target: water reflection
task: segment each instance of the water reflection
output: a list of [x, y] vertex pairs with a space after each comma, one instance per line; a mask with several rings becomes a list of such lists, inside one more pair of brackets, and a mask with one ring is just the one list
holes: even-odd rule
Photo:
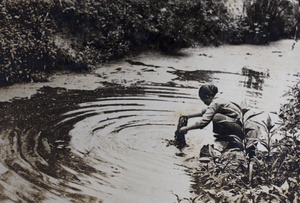
[[245, 81], [243, 81], [245, 87], [258, 90], [263, 90], [264, 78], [269, 77], [269, 72], [267, 71], [266, 73], [257, 71], [254, 70], [246, 67], [243, 67], [242, 70], [242, 75], [245, 76], [246, 76]]
[[212, 82], [213, 76], [213, 74], [216, 72], [206, 70], [202, 70], [188, 71], [178, 70], [174, 69], [176, 70], [168, 71], [175, 75], [178, 77], [173, 80], [187, 81], [191, 81], [206, 82]]

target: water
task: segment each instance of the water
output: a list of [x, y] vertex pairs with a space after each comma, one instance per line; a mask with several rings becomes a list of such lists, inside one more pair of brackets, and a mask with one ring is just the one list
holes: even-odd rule
[[[217, 85], [222, 95], [229, 97], [238, 103], [245, 100], [253, 110], [270, 112], [277, 111], [280, 105], [280, 95], [299, 79], [299, 73], [292, 66], [288, 72], [278, 68], [269, 69], [268, 65], [263, 66], [258, 62], [259, 67], [251, 65], [230, 68], [225, 62], [223, 68], [209, 70], [190, 66], [195, 63], [194, 57], [190, 57], [191, 62], [187, 63], [189, 57], [184, 55], [166, 60], [164, 57], [154, 61], [149, 57], [138, 64], [123, 62], [123, 65], [104, 67], [96, 72], [102, 84], [95, 90], [78, 90], [69, 88], [44, 86], [28, 98], [17, 98], [8, 102], [0, 103], [1, 118], [0, 123], [1, 130], [0, 199], [5, 202], [171, 202], [176, 202], [176, 195], [187, 198], [195, 192], [192, 186], [194, 178], [189, 176], [189, 166], [196, 166], [200, 146], [212, 140], [210, 128], [200, 131], [191, 131], [186, 135], [189, 146], [181, 152], [173, 146], [168, 146], [168, 140], [173, 139], [179, 116], [197, 111], [198, 108], [204, 107], [197, 95], [198, 87], [202, 84], [209, 82]], [[193, 53], [202, 59], [205, 50], [205, 64], [209, 64], [211, 48]], [[279, 99], [274, 103], [274, 98]]]

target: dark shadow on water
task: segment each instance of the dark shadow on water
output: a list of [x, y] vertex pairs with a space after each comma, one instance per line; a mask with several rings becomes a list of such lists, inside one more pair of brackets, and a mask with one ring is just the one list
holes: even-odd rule
[[[77, 123], [85, 119], [100, 114], [92, 109], [99, 108], [104, 109], [100, 113], [105, 114], [118, 113], [126, 113], [128, 107], [135, 109], [134, 114], [128, 109], [129, 114], [112, 118], [116, 120], [127, 117], [133, 117], [143, 110], [139, 109], [144, 103], [139, 104], [138, 101], [153, 101], [157, 102], [172, 101], [174, 97], [189, 97], [183, 93], [177, 93], [176, 88], [166, 87], [160, 87], [157, 91], [156, 86], [144, 88], [135, 86], [129, 87], [124, 87], [120, 85], [107, 84], [107, 87], [94, 90], [71, 90], [60, 88], [43, 87], [34, 95], [29, 98], [20, 98], [7, 102], [0, 103], [0, 123], [1, 135], [0, 140], [1, 154], [1, 158], [6, 167], [17, 174], [31, 184], [38, 188], [39, 193], [27, 194], [33, 198], [37, 198], [41, 199], [46, 198], [43, 191], [54, 191], [64, 194], [72, 201], [78, 202], [97, 202], [101, 201], [101, 197], [96, 198], [92, 196], [80, 194], [74, 195], [74, 193], [68, 192], [68, 189], [75, 191], [79, 188], [70, 188], [69, 182], [85, 187], [84, 183], [79, 182], [82, 174], [91, 177], [99, 182], [105, 182], [101, 177], [105, 178], [109, 175], [100, 170], [95, 168], [84, 158], [89, 152], [78, 154], [73, 153], [70, 147], [70, 132]], [[124, 98], [130, 97], [134, 98], [133, 102], [120, 104], [113, 103]], [[105, 128], [106, 123], [100, 120], [97, 129], [90, 129], [96, 131], [101, 128]], [[129, 125], [121, 125], [119, 130], [140, 125], [132, 123]], [[79, 105], [89, 103], [92, 103], [87, 110]], [[60, 184], [55, 184], [49, 181], [48, 176], [56, 180]], [[144, 110], [159, 113], [155, 107]], [[21, 201], [24, 200], [24, 196], [20, 193], [19, 197], [15, 197]], [[100, 100], [107, 101], [111, 101], [111, 103], [99, 103]], [[124, 109], [118, 109], [118, 107], [123, 105]], [[82, 109], [83, 113], [77, 111]], [[107, 105], [110, 109], [106, 110]], [[148, 93], [148, 97], [144, 95]], [[114, 98], [109, 100], [106, 98]]]
[[[213, 82], [214, 79], [216, 79], [214, 75], [217, 74], [223, 74], [236, 75], [237, 73], [228, 72], [222, 71], [201, 70], [187, 71], [182, 70], [178, 70], [174, 68], [170, 67], [170, 68], [174, 69], [171, 71], [167, 71], [177, 76], [178, 77], [173, 80], [188, 81], [197, 81], [203, 83], [207, 83]], [[198, 88], [197, 86], [196, 88]]]
[[172, 71], [167, 71], [177, 76], [177, 78], [173, 80], [188, 81], [192, 81], [207, 82], [211, 82], [212, 77], [213, 73], [214, 72], [208, 71], [199, 70], [191, 71], [176, 70]]
[[[44, 173], [60, 182], [71, 182], [82, 185], [76, 174], [84, 174], [99, 179], [99, 177], [94, 177], [94, 174], [99, 174], [105, 178], [106, 174], [99, 170], [94, 168], [87, 163], [83, 157], [71, 152], [69, 147], [70, 137], [69, 133], [76, 123], [89, 116], [97, 115], [94, 111], [83, 115], [77, 115], [71, 114], [75, 117], [64, 122], [63, 120], [69, 117], [63, 114], [80, 108], [79, 104], [86, 102], [95, 101], [100, 98], [115, 96], [116, 97], [127, 94], [134, 95], [144, 95], [144, 90], [138, 87], [126, 88], [123, 87], [98, 89], [93, 91], [73, 90], [69, 90], [62, 88], [57, 88], [43, 87], [38, 92], [30, 98], [16, 99], [10, 102], [0, 103], [0, 112], [1, 116], [0, 120], [1, 138], [1, 158], [7, 167], [29, 182], [37, 186], [38, 190], [42, 191], [47, 191], [54, 190], [60, 192], [69, 198], [75, 201], [86, 202], [97, 202], [102, 201], [97, 198], [87, 195], [77, 194], [75, 199], [74, 193], [69, 193], [67, 189], [71, 186], [53, 184], [41, 173]], [[43, 199], [43, 192], [37, 194], [32, 194], [32, 198], [38, 198]], [[20, 192], [20, 201], [25, 199]], [[65, 169], [66, 167], [72, 169], [73, 172]]]
[[269, 77], [269, 73], [267, 71], [267, 73], [256, 71], [246, 67], [243, 67], [242, 70], [242, 75], [246, 77], [245, 80], [244, 82], [243, 80], [244, 87], [246, 87], [252, 89], [259, 90], [263, 90], [264, 79], [267, 77]]
[[166, 56], [173, 57], [177, 57], [175, 58], [180, 57], [186, 57], [190, 55], [186, 52], [180, 51], [182, 50], [175, 50], [177, 49], [174, 50], [162, 51], [161, 54]]

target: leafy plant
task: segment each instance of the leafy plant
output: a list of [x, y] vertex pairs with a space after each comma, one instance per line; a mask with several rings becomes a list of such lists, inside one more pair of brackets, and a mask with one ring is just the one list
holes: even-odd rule
[[0, 34], [1, 40], [0, 45], [1, 57], [0, 64], [1, 68], [0, 73], [0, 82], [2, 85], [22, 81], [30, 81], [41, 78], [40, 72], [46, 71], [55, 66], [55, 55], [53, 41], [49, 38], [52, 31], [51, 26], [51, 22], [49, 19], [49, 13], [50, 5], [44, 2], [30, 1], [20, 1], [0, 4], [0, 24], [2, 28]]
[[239, 104], [233, 103], [240, 111], [240, 114], [238, 122], [242, 128], [242, 137], [239, 137], [235, 135], [231, 135], [240, 147], [247, 157], [251, 158], [252, 154], [250, 154], [254, 146], [257, 144], [258, 140], [255, 138], [251, 138], [249, 135], [250, 131], [252, 131], [255, 129], [248, 127], [247, 126], [247, 122], [249, 122], [251, 118], [253, 118], [263, 113], [263, 112], [256, 113], [248, 115], [247, 113], [251, 109], [247, 108], [246, 109], [246, 105], [244, 102], [241, 106], [237, 105]]
[[245, 18], [244, 19], [245, 24], [249, 27], [248, 32], [244, 35], [248, 35], [246, 41], [258, 44], [263, 44], [272, 41], [280, 39], [287, 36], [291, 35], [292, 30], [294, 30], [296, 20], [294, 10], [295, 3], [291, 1], [287, 0], [249, 0], [244, 3]]
[[[216, 152], [211, 145], [209, 151], [210, 159], [209, 163], [201, 163], [192, 176], [196, 182], [193, 186], [199, 195], [195, 197], [188, 199], [191, 202], [205, 202], [213, 200], [217, 202], [264, 202], [268, 201], [273, 202], [296, 202], [300, 200], [299, 170], [299, 155], [300, 151], [299, 146], [300, 142], [297, 139], [297, 132], [287, 128], [293, 128], [299, 124], [299, 120], [295, 119], [292, 113], [297, 113], [296, 109], [299, 107], [299, 83], [287, 93], [290, 97], [288, 105], [284, 104], [280, 114], [284, 121], [276, 128], [269, 115], [267, 120], [262, 122], [265, 128], [267, 136], [265, 139], [250, 139], [247, 135], [255, 129], [248, 128], [247, 122], [261, 113], [249, 114], [249, 110], [242, 105], [235, 104], [241, 111], [241, 118], [239, 122], [243, 126], [244, 140], [237, 136], [232, 136], [239, 145], [241, 150], [230, 149], [222, 153]], [[259, 142], [264, 146], [265, 151], [257, 150], [255, 145]], [[257, 153], [250, 156], [249, 151], [253, 146]], [[274, 136], [279, 137], [282, 135], [282, 139], [278, 140], [274, 140]], [[292, 132], [288, 134], [283, 134], [279, 130]], [[187, 200], [187, 198], [182, 199], [178, 198], [179, 202], [182, 200]]]
[[288, 97], [288, 102], [285, 104], [281, 105], [279, 116], [280, 117], [282, 121], [281, 126], [282, 124], [282, 129], [286, 131], [286, 136], [291, 135], [296, 139], [297, 134], [300, 128], [300, 83], [297, 83], [296, 85], [290, 88], [290, 89], [284, 96]]
[[275, 125], [273, 124], [272, 123], [270, 116], [268, 116], [266, 123], [264, 120], [263, 122], [265, 129], [265, 130], [267, 133], [267, 140], [265, 141], [266, 140], [261, 140], [260, 143], [266, 148], [268, 153], [268, 157], [270, 157], [271, 153], [271, 152], [273, 148], [271, 141], [272, 138], [275, 133], [274, 133], [275, 131], [273, 129]]

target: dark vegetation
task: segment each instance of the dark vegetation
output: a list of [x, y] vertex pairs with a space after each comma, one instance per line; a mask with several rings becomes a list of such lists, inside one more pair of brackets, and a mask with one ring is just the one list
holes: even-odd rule
[[[292, 87], [286, 95], [288, 99], [287, 103], [282, 105], [279, 113], [280, 121], [276, 126], [269, 116], [266, 121], [261, 121], [265, 128], [266, 136], [264, 139], [252, 138], [247, 138], [252, 129], [245, 127], [248, 121], [258, 115], [249, 113], [249, 109], [237, 105], [241, 110], [241, 122], [246, 139], [241, 140], [239, 137], [233, 136], [236, 142], [239, 146], [239, 149], [230, 149], [223, 153], [219, 153], [213, 146], [209, 146], [207, 159], [206, 163], [200, 163], [199, 168], [191, 169], [195, 183], [193, 187], [196, 191], [200, 195], [194, 198], [186, 198], [180, 199], [178, 196], [178, 202], [185, 200], [189, 200], [189, 202], [207, 202], [213, 200], [216, 202], [300, 202], [300, 170], [299, 166], [300, 158], [300, 150], [299, 131], [300, 125], [299, 121], [300, 113], [300, 82], [296, 86]], [[264, 150], [258, 150], [257, 147], [259, 143], [263, 146]], [[254, 148], [256, 152], [253, 155], [250, 148]]]
[[262, 0], [246, 1], [243, 15], [237, 16], [230, 14], [222, 1], [201, 0], [190, 0], [186, 1], [176, 0], [163, 1], [159, 0], [91, 0], [78, 1], [71, 0], [18, 0], [14, 1], [0, 1], [0, 23], [1, 29], [0, 40], [0, 85], [8, 85], [13, 83], [46, 80], [46, 74], [54, 70], [65, 69], [71, 69], [75, 71], [83, 71], [90, 70], [95, 64], [106, 62], [129, 53], [149, 49], [161, 50], [169, 53], [184, 47], [188, 47], [197, 44], [204, 45], [219, 45], [223, 43], [229, 43], [238, 44], [242, 43], [261, 44], [274, 40], [296, 37], [298, 33], [297, 28], [299, 24], [299, 5], [287, 0]]

